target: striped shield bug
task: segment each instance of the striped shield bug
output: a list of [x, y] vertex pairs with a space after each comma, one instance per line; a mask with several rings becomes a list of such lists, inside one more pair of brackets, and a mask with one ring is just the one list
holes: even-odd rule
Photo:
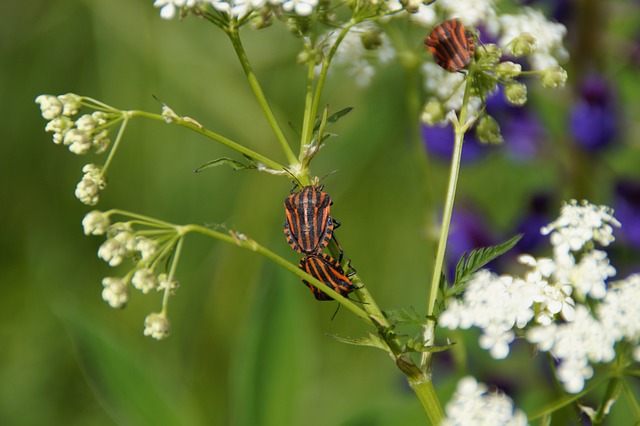
[[475, 49], [475, 45], [474, 40], [470, 32], [466, 30], [462, 22], [456, 19], [451, 19], [438, 24], [425, 39], [424, 43], [428, 50], [432, 53], [437, 64], [446, 70], [452, 72], [456, 72], [465, 68], [470, 62], [473, 57]]
[[[317, 254], [310, 254], [300, 260], [299, 267], [301, 269], [325, 284], [339, 294], [345, 297], [350, 293], [358, 288], [351, 282], [350, 277], [356, 272], [352, 270], [346, 274], [338, 261], [323, 253]], [[303, 279], [303, 283], [310, 289], [317, 301], [330, 301], [334, 299], [329, 296]]]
[[306, 186], [296, 193], [292, 193], [284, 200], [286, 218], [284, 225], [284, 231], [287, 241], [293, 249], [301, 253], [310, 254], [316, 254], [325, 248], [333, 236], [333, 229], [340, 225], [330, 217], [330, 209], [332, 202], [329, 195], [322, 191], [322, 187]]

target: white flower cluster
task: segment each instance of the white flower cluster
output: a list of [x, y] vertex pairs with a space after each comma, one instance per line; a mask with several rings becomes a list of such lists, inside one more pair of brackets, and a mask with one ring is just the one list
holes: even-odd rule
[[39, 95], [34, 101], [40, 105], [42, 116], [49, 121], [45, 127], [45, 131], [53, 133], [53, 142], [67, 146], [70, 151], [79, 155], [85, 154], [91, 151], [98, 153], [104, 152], [109, 146], [108, 129], [111, 118], [109, 114], [101, 111], [95, 111], [91, 114], [85, 114], [75, 119], [81, 104], [81, 98], [73, 93], [59, 96], [45, 95]]
[[[388, 63], [394, 59], [396, 53], [392, 46], [388, 37], [377, 25], [371, 22], [364, 22], [352, 27], [341, 42], [332, 61], [332, 66], [345, 67], [359, 86], [367, 86], [375, 73], [374, 65]], [[337, 40], [339, 31], [331, 30], [324, 35], [324, 54], [326, 55]], [[318, 64], [315, 71], [320, 72], [322, 64]]]
[[160, 17], [167, 20], [173, 19], [180, 10], [185, 9], [187, 10], [195, 7], [210, 6], [217, 11], [224, 13], [231, 17], [239, 19], [245, 17], [254, 11], [257, 11], [267, 6], [276, 7], [280, 7], [282, 11], [304, 17], [311, 15], [318, 3], [318, 0], [155, 0], [154, 7], [160, 8]]
[[452, 398], [445, 407], [446, 418], [439, 424], [443, 426], [482, 426], [486, 425], [523, 426], [528, 424], [526, 416], [522, 410], [514, 409], [513, 401], [506, 395], [500, 392], [488, 392], [487, 386], [477, 382], [475, 378], [468, 376], [461, 379]]
[[[40, 95], [34, 100], [40, 107], [43, 118], [49, 120], [45, 127], [45, 131], [53, 133], [53, 143], [66, 146], [73, 154], [82, 155], [91, 152], [99, 154], [103, 153], [110, 147], [109, 131], [110, 127], [120, 121], [122, 114], [115, 111], [109, 112], [97, 110], [90, 114], [86, 114], [76, 117], [84, 100], [89, 99], [71, 93], [59, 96], [45, 95]], [[106, 188], [106, 181], [102, 167], [94, 164], [86, 164], [82, 170], [84, 174], [81, 181], [76, 186], [75, 195], [83, 203], [89, 205], [96, 205], [99, 200], [100, 192]], [[93, 101], [85, 105], [98, 106]]]
[[542, 229], [542, 235], [549, 235], [554, 251], [554, 258], [537, 258], [527, 255], [521, 256], [519, 261], [531, 269], [522, 278], [508, 275], [499, 276], [486, 270], [479, 271], [470, 282], [461, 299], [452, 300], [440, 316], [439, 325], [449, 329], [477, 327], [483, 331], [479, 344], [498, 360], [509, 355], [509, 344], [516, 338], [516, 331], [526, 329], [523, 334], [529, 342], [536, 344], [539, 350], [548, 352], [560, 362], [557, 371], [558, 378], [568, 392], [575, 393], [583, 390], [584, 382], [594, 374], [590, 363], [611, 362], [616, 355], [614, 345], [621, 340], [628, 340], [634, 348], [633, 357], [640, 362], [640, 275], [633, 275], [622, 281], [608, 282], [616, 273], [605, 252], [594, 248], [594, 242], [607, 246], [614, 241], [613, 228], [621, 226], [608, 207], [573, 201], [564, 205], [558, 219]]
[[[130, 284], [142, 293], [147, 294], [153, 290], [170, 294], [174, 294], [179, 284], [165, 273], [156, 273], [156, 266], [164, 263], [162, 259], [164, 254], [171, 251], [168, 246], [159, 247], [157, 241], [167, 241], [167, 234], [153, 232], [157, 240], [149, 239], [133, 229], [130, 223], [119, 222], [111, 224], [109, 214], [96, 210], [88, 213], [82, 222], [85, 235], [106, 235], [107, 238], [98, 250], [98, 257], [113, 267], [120, 265], [127, 258], [134, 260], [136, 266], [123, 277], [105, 277], [102, 281], [103, 286], [102, 297], [112, 308], [124, 308], [129, 300], [129, 295]], [[144, 334], [159, 339], [167, 337], [170, 329], [168, 320], [163, 312], [159, 314], [150, 314], [145, 321], [145, 330]], [[174, 233], [173, 229], [167, 228], [166, 233]]]

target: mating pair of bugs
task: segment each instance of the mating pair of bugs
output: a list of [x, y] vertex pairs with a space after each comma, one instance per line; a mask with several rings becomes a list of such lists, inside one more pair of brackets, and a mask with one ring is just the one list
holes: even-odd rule
[[[350, 277], [356, 272], [352, 270], [346, 274], [341, 265], [342, 251], [332, 231], [340, 225], [329, 215], [332, 202], [329, 195], [322, 191], [322, 187], [306, 186], [299, 191], [288, 196], [284, 201], [286, 219], [284, 225], [284, 232], [289, 245], [298, 252], [306, 254], [299, 264], [300, 268], [326, 285], [341, 295], [346, 297], [351, 292], [358, 288], [351, 282]], [[340, 250], [340, 256], [337, 260], [326, 254], [321, 252], [328, 244], [333, 238]], [[316, 299], [320, 301], [329, 301], [333, 299], [303, 279], [304, 284], [310, 289]]]

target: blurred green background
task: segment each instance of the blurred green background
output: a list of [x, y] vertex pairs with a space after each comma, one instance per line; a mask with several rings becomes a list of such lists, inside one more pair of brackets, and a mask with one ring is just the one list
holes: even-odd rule
[[[169, 307], [173, 335], [162, 343], [142, 336], [144, 316], [160, 308], [160, 295], [145, 296], [134, 291], [126, 310], [114, 311], [101, 298], [101, 278], [119, 275], [95, 256], [102, 239], [82, 235], [81, 221], [87, 209], [72, 194], [83, 167], [92, 157], [79, 158], [52, 143], [34, 100], [38, 94], [82, 93], [123, 109], [161, 110], [154, 94], [179, 114], [193, 117], [207, 127], [280, 161], [284, 160], [244, 78], [232, 48], [221, 32], [199, 19], [162, 21], [150, 0], [33, 0], [6, 3], [0, 28], [0, 92], [2, 96], [2, 223], [0, 269], [0, 425], [409, 425], [426, 423], [426, 417], [402, 376], [383, 352], [340, 344], [326, 335], [361, 336], [366, 327], [343, 309], [332, 321], [336, 303], [317, 303], [298, 279], [254, 254], [201, 237], [189, 236], [177, 274], [181, 286]], [[355, 110], [331, 130], [340, 134], [314, 160], [312, 173], [321, 176], [334, 201], [333, 214], [343, 225], [336, 234], [362, 278], [384, 309], [408, 305], [424, 312], [432, 250], [425, 236], [426, 200], [420, 163], [408, 140], [404, 72], [397, 63], [380, 70], [369, 90], [358, 89], [344, 74], [336, 73], [329, 81], [324, 101], [336, 110], [352, 105]], [[250, 171], [235, 172], [223, 167], [194, 175], [193, 168], [224, 155], [240, 159], [235, 153], [188, 130], [136, 118], [129, 126], [98, 208], [117, 207], [177, 223], [222, 224], [241, 231], [296, 264], [300, 257], [288, 247], [282, 232], [283, 200], [293, 187], [288, 180]], [[539, 107], [550, 136], [545, 156], [518, 163], [498, 148], [461, 171], [459, 201], [477, 206], [500, 240], [511, 236], [534, 191], [552, 191], [556, 208], [562, 198], [588, 196], [596, 203], [611, 202], [611, 185], [618, 175], [640, 179], [639, 67], [604, 57], [598, 63], [617, 83], [621, 130], [617, 146], [589, 160], [589, 183], [578, 192], [564, 179], [568, 158], [553, 146], [568, 138], [565, 121], [572, 97], [571, 86], [561, 96], [532, 88], [532, 103]], [[305, 70], [294, 63], [300, 45], [278, 24], [265, 31], [243, 31], [245, 47], [281, 124], [301, 122]], [[638, 30], [633, 17], [615, 25], [627, 5], [611, 1], [609, 20], [598, 31], [604, 51]], [[447, 173], [446, 163], [434, 162], [430, 171], [432, 198], [441, 201]], [[443, 361], [436, 373], [437, 390], [446, 401], [458, 379]], [[510, 372], [478, 350], [470, 361], [476, 372], [499, 371], [505, 378]], [[533, 393], [514, 397], [519, 405], [538, 408], [549, 396]], [[530, 387], [543, 380], [537, 373], [510, 367]], [[515, 353], [526, 365], [531, 356], [524, 350]], [[579, 64], [569, 64], [570, 77], [580, 73]], [[476, 348], [477, 335], [469, 337], [469, 348]]]

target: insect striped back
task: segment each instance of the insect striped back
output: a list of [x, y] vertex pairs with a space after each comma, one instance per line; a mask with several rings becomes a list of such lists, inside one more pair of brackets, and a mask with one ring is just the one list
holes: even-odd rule
[[[351, 282], [349, 276], [353, 274], [345, 274], [339, 262], [323, 252], [319, 254], [312, 254], [308, 255], [301, 260], [298, 267], [325, 284], [344, 297], [358, 288]], [[303, 282], [311, 291], [316, 299], [320, 301], [329, 301], [334, 299], [327, 295], [303, 279]]]
[[432, 53], [437, 64], [446, 70], [452, 72], [456, 72], [465, 68], [470, 62], [473, 57], [475, 49], [475, 44], [471, 33], [465, 29], [464, 25], [458, 19], [453, 19], [442, 22], [434, 28], [424, 42], [428, 50]]
[[301, 253], [310, 254], [318, 253], [327, 246], [332, 237], [335, 225], [330, 215], [330, 207], [332, 203], [329, 195], [313, 186], [306, 186], [300, 192], [292, 194], [284, 201], [286, 219], [284, 225], [284, 232], [288, 242], [293, 249]]

